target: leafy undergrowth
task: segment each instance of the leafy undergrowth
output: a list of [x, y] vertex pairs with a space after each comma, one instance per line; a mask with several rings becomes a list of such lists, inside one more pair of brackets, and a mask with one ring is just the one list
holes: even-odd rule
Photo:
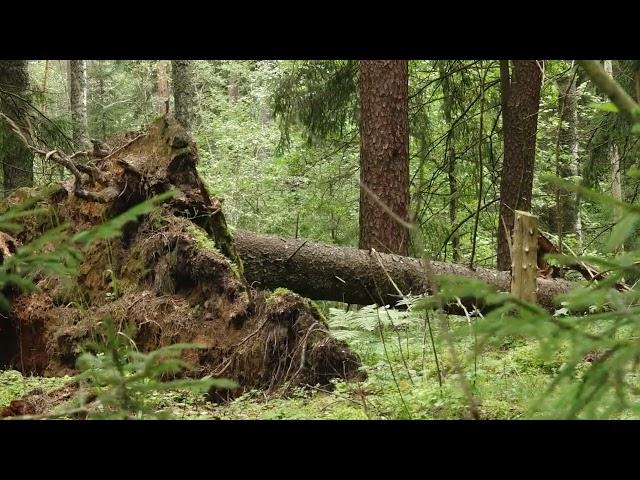
[[[368, 378], [362, 383], [337, 381], [332, 392], [318, 387], [270, 392], [253, 390], [226, 404], [211, 404], [203, 395], [187, 390], [149, 392], [147, 402], [154, 409], [171, 413], [174, 418], [184, 419], [470, 419], [470, 394], [477, 406], [477, 417], [484, 419], [544, 418], [543, 414], [530, 410], [533, 401], [541, 397], [567, 359], [567, 349], [561, 348], [549, 354], [542, 352], [537, 343], [519, 338], [508, 339], [497, 345], [480, 349], [466, 317], [450, 316], [430, 319], [432, 342], [428, 324], [411, 313], [393, 311], [376, 313], [371, 307], [366, 307], [358, 312], [346, 312], [336, 309], [330, 309], [329, 322], [335, 335], [348, 341], [351, 347], [361, 355]], [[0, 372], [0, 408], [36, 387], [48, 390], [58, 388], [69, 379], [25, 377], [14, 371]], [[445, 342], [441, 330], [446, 325], [451, 334], [452, 344]], [[574, 381], [579, 382], [580, 371], [588, 368], [590, 359], [585, 359]], [[466, 380], [461, 384], [461, 370]], [[380, 326], [385, 335], [380, 337]]]
[[63, 386], [70, 381], [70, 377], [54, 377], [50, 378], [31, 376], [23, 376], [20, 372], [13, 370], [8, 370], [4, 371], [0, 371], [0, 409], [8, 405], [13, 400], [21, 397], [37, 388], [47, 391], [54, 390]]

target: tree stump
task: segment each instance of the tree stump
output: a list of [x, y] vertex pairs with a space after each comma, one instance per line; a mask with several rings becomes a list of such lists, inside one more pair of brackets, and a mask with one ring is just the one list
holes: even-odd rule
[[538, 238], [538, 217], [527, 212], [515, 210], [515, 216], [511, 255], [512, 263], [512, 271], [511, 292], [513, 296], [523, 301], [536, 303], [537, 252]]

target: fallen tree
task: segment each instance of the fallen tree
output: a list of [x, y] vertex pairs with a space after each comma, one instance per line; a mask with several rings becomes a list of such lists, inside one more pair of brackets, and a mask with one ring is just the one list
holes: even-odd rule
[[[427, 264], [424, 260], [308, 241], [236, 230], [234, 236], [236, 249], [243, 262], [246, 279], [257, 288], [286, 287], [304, 296], [318, 300], [329, 300], [355, 304], [370, 304], [374, 303], [395, 305], [401, 294], [419, 294], [432, 291], [438, 276], [453, 275], [482, 280], [499, 291], [510, 291], [511, 273], [482, 268], [471, 269], [463, 265], [432, 261]], [[566, 292], [575, 284], [566, 280], [538, 278], [537, 300], [540, 305], [551, 311], [560, 307], [554, 296]], [[466, 306], [481, 305], [481, 299], [465, 298]]]
[[[69, 155], [59, 151], [46, 152], [31, 145], [32, 151], [67, 168], [74, 176], [39, 204], [49, 214], [22, 218], [23, 228], [15, 240], [26, 245], [54, 226], [66, 224], [70, 236], [102, 223], [146, 199], [172, 189], [174, 195], [155, 212], [127, 224], [120, 238], [94, 243], [84, 255], [75, 278], [65, 279], [40, 275], [36, 292], [13, 295], [10, 315], [0, 317], [0, 368], [14, 368], [26, 373], [57, 375], [72, 372], [83, 344], [97, 334], [99, 322], [109, 317], [117, 326], [136, 326], [135, 344], [144, 352], [175, 343], [197, 343], [205, 348], [185, 352], [186, 360], [196, 367], [194, 375], [232, 378], [244, 388], [270, 388], [285, 384], [328, 384], [333, 377], [350, 378], [359, 376], [360, 361], [347, 345], [331, 337], [324, 320], [312, 303], [296, 294], [249, 289], [222, 211], [221, 202], [210, 196], [195, 168], [198, 158], [196, 145], [174, 119], [162, 117], [145, 131], [113, 139], [108, 153], [88, 161], [76, 161], [89, 151]], [[23, 189], [7, 200], [3, 210], [36, 194]]]

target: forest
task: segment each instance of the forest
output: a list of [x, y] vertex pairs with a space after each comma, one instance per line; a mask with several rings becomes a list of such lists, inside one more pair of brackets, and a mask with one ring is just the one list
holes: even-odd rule
[[448, 60], [1, 60], [0, 70], [0, 420], [29, 419], [264, 419], [387, 420], [640, 419], [640, 233], [640, 60]]

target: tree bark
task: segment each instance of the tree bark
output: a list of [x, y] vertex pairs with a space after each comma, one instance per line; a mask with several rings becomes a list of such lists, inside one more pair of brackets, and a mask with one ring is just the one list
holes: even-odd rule
[[[622, 201], [622, 191], [620, 165], [620, 159], [618, 146], [614, 140], [609, 141], [608, 156], [610, 168], [611, 188], [611, 194], [614, 199]], [[604, 60], [604, 68], [607, 74], [613, 79], [613, 68], [611, 60]], [[614, 220], [617, 221], [621, 218], [622, 212], [620, 208], [616, 208], [614, 212]]]
[[[432, 280], [428, 276], [424, 263], [419, 259], [388, 254], [374, 254], [368, 251], [353, 248], [332, 246], [320, 243], [236, 230], [234, 236], [236, 251], [242, 260], [247, 281], [256, 288], [271, 288], [285, 287], [311, 299], [338, 301], [353, 304], [363, 304], [382, 303], [395, 305], [400, 297], [389, 276], [403, 294], [420, 294], [431, 290]], [[501, 291], [510, 292], [511, 277], [509, 273], [479, 267], [473, 270], [458, 264], [430, 261], [432, 275], [455, 275], [481, 280]], [[552, 298], [557, 294], [567, 292], [574, 284], [564, 280], [553, 280], [538, 278], [537, 303], [550, 311], [561, 306]], [[474, 303], [473, 299], [465, 299], [469, 307]]]
[[[560, 122], [558, 142], [560, 156], [559, 163], [559, 176], [563, 178], [578, 176], [579, 169], [578, 160], [577, 113], [577, 97], [575, 67], [557, 81], [559, 97], [558, 102]], [[563, 232], [575, 232], [579, 244], [582, 244], [582, 228], [580, 212], [579, 198], [575, 192], [561, 192], [559, 206], [560, 213], [556, 217], [556, 229], [560, 239]]]
[[542, 76], [540, 61], [532, 60], [513, 60], [513, 72], [509, 72], [508, 61], [501, 62], [503, 116], [504, 156], [501, 179], [500, 210], [498, 230], [497, 265], [499, 270], [510, 270], [511, 262], [508, 240], [513, 228], [515, 210], [530, 211], [531, 207], [538, 113]]
[[[449, 198], [448, 202], [449, 210], [449, 217], [452, 229], [456, 225], [457, 209], [457, 194], [458, 188], [456, 174], [456, 156], [454, 128], [452, 117], [453, 100], [450, 85], [451, 79], [447, 75], [443, 63], [440, 63], [439, 75], [442, 79], [443, 99], [443, 108], [445, 121], [450, 130], [447, 139], [445, 153], [449, 186]], [[455, 263], [459, 260], [459, 232], [457, 231], [451, 235], [452, 258]]]
[[175, 111], [174, 115], [176, 119], [186, 130], [191, 131], [194, 122], [195, 112], [195, 99], [196, 93], [193, 78], [193, 65], [191, 60], [172, 60], [172, 70], [173, 92], [175, 107]]
[[47, 103], [46, 99], [47, 91], [47, 85], [49, 66], [49, 60], [45, 60], [44, 75], [43, 81], [42, 92], [44, 100], [43, 99], [42, 109], [45, 114], [47, 110]]
[[379, 203], [383, 204], [402, 220], [407, 220], [409, 203], [409, 175], [408, 171], [409, 155], [408, 112], [408, 62], [401, 60], [389, 60], [385, 61], [360, 61], [360, 132], [361, 140], [360, 161], [361, 173], [360, 210], [360, 248], [374, 248], [379, 251], [407, 255], [409, 244], [409, 236], [407, 228], [390, 215]]
[[232, 74], [229, 80], [228, 91], [228, 96], [230, 103], [234, 104], [238, 102], [240, 92], [239, 87], [239, 81], [237, 75]]
[[77, 149], [82, 150], [89, 149], [90, 145], [88, 135], [87, 110], [87, 79], [86, 60], [69, 60], [68, 68], [71, 112], [72, 122], [72, 138]]
[[[25, 132], [30, 132], [27, 120], [29, 115], [28, 108], [24, 101], [9, 94], [14, 94], [28, 101], [31, 97], [29, 87], [28, 65], [26, 60], [6, 60], [0, 62], [0, 87], [9, 93], [0, 95], [0, 111], [9, 117]], [[33, 185], [33, 154], [9, 128], [3, 121], [0, 127], [0, 161], [3, 167], [3, 185], [5, 195], [18, 188]]]
[[156, 89], [155, 108], [157, 115], [163, 115], [169, 112], [169, 88], [167, 66], [167, 61], [159, 60], [157, 66], [157, 76]]

